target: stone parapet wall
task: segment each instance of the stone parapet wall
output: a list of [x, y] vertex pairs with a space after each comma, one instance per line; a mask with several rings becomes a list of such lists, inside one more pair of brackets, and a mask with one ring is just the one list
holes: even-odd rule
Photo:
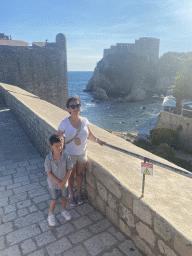
[[184, 116], [178, 115], [163, 111], [161, 111], [160, 115], [159, 115], [157, 123], [156, 128], [168, 128], [175, 129], [175, 130], [179, 127], [180, 127], [180, 131], [179, 132], [180, 136], [179, 141], [180, 147], [187, 150], [192, 150], [192, 118], [189, 118]]
[[[10, 45], [0, 45], [0, 82], [14, 85], [34, 94], [42, 99], [47, 101], [61, 108], [66, 109], [65, 104], [68, 98], [68, 85], [67, 62], [66, 40], [64, 34], [58, 34], [59, 39], [57, 39], [56, 43], [44, 43], [45, 47], [35, 47], [11, 45], [12, 40], [7, 40]], [[51, 47], [46, 47], [46, 45], [51, 45]], [[3, 41], [6, 43], [6, 40], [0, 40]]]
[[[103, 146], [103, 147], [91, 141], [88, 141], [88, 161], [86, 165], [86, 187], [89, 200], [96, 207], [104, 214], [124, 233], [133, 240], [136, 246], [144, 255], [167, 256], [192, 256], [192, 194], [192, 180], [188, 178], [161, 167], [154, 166], [154, 176], [146, 176], [145, 194], [144, 198], [141, 198], [142, 177], [140, 169], [141, 164], [141, 160], [136, 158]], [[55, 133], [60, 122], [64, 118], [68, 116], [67, 112], [15, 86], [0, 83], [0, 94], [7, 105], [15, 114], [35, 145], [44, 156], [49, 152], [49, 144], [48, 139], [51, 134]], [[175, 165], [159, 157], [155, 156], [116, 136], [98, 127], [91, 124], [91, 129], [94, 134], [98, 136], [109, 144], [116, 145], [126, 150], [142, 155], [171, 166], [175, 167]]]

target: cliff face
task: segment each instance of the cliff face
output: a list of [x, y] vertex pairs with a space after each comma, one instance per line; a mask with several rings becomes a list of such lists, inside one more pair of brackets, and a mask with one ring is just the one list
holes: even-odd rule
[[[99, 61], [94, 71], [93, 75], [84, 91], [90, 92], [92, 91], [96, 92], [100, 89], [104, 90], [103, 93], [107, 94], [108, 97], [113, 97], [122, 98], [126, 101], [135, 101], [144, 100], [149, 94], [154, 93], [153, 88], [155, 87], [157, 74], [157, 65], [146, 61], [144, 57], [133, 54], [113, 54], [105, 57]], [[97, 92], [94, 98], [103, 99], [103, 97], [97, 97]]]

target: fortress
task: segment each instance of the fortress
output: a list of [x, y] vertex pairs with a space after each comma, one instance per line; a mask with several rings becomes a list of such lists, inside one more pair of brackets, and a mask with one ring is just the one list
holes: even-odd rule
[[110, 49], [104, 49], [103, 57], [105, 58], [107, 55], [112, 54], [122, 54], [124, 53], [137, 54], [137, 55], [146, 57], [147, 61], [151, 61], [155, 63], [158, 61], [159, 57], [159, 51], [160, 39], [153, 38], [149, 37], [141, 37], [143, 38], [139, 38], [139, 40], [135, 40], [135, 43], [118, 43], [114, 46], [110, 46]]
[[61, 108], [65, 109], [65, 103], [68, 97], [68, 88], [67, 65], [67, 54], [66, 39], [63, 33], [56, 34], [56, 42], [48, 43], [46, 39], [45, 43], [39, 42], [33, 42], [31, 47], [25, 42], [12, 39], [0, 32], [0, 81], [9, 84], [19, 87]]

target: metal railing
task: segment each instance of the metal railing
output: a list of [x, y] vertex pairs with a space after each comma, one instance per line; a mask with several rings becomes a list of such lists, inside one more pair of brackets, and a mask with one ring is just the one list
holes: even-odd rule
[[165, 167], [165, 168], [170, 170], [179, 174], [187, 177], [192, 179], [192, 173], [180, 169], [157, 161], [140, 155], [127, 150], [125, 150], [121, 148], [111, 145], [107, 143], [103, 144], [103, 145], [108, 147], [119, 151], [124, 153], [135, 157], [143, 160], [144, 161], [148, 160], [146, 161], [153, 164], [154, 164], [158, 166]]

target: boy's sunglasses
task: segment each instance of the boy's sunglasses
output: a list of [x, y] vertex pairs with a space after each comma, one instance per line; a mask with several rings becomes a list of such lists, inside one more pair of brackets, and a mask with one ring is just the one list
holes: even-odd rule
[[73, 109], [78, 108], [80, 108], [81, 104], [77, 104], [75, 105], [70, 105], [69, 107]]

